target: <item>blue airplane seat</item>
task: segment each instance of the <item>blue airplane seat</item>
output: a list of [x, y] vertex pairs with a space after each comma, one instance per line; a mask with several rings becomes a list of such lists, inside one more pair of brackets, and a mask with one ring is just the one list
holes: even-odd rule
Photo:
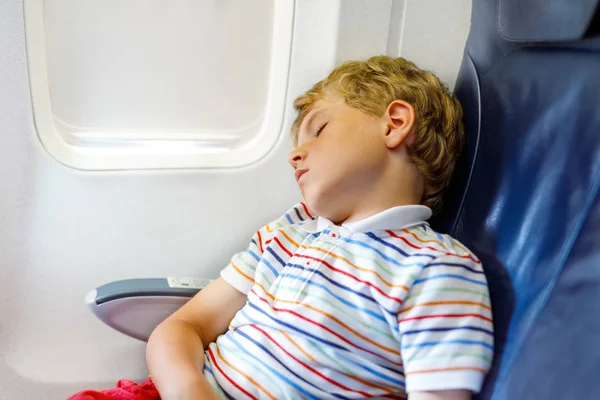
[[464, 107], [468, 146], [461, 155], [455, 176], [447, 194], [445, 211], [432, 221], [432, 226], [459, 239], [482, 259], [490, 286], [495, 324], [496, 351], [493, 367], [478, 398], [499, 400], [540, 399], [600, 399], [600, 200], [598, 194], [600, 183], [600, 0], [473, 0], [471, 27], [455, 91]]

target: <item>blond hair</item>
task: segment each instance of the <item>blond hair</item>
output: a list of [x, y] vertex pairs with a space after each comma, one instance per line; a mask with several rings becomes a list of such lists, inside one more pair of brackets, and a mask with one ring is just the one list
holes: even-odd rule
[[442, 205], [442, 195], [452, 176], [457, 156], [463, 145], [464, 133], [462, 118], [462, 109], [456, 97], [451, 94], [445, 84], [433, 73], [419, 69], [415, 64], [402, 58], [393, 58], [385, 56], [377, 56], [364, 61], [346, 62], [332, 71], [328, 77], [317, 83], [309, 90], [294, 101], [294, 107], [298, 114], [291, 131], [294, 144], [297, 144], [298, 132], [301, 122], [311, 109], [314, 103], [328, 94], [341, 96], [347, 105], [374, 116], [382, 116], [391, 102], [395, 100], [403, 100], [411, 104], [416, 112], [414, 141], [407, 148], [410, 159], [417, 167], [424, 179], [424, 192], [421, 203], [431, 208], [435, 212], [439, 211]]

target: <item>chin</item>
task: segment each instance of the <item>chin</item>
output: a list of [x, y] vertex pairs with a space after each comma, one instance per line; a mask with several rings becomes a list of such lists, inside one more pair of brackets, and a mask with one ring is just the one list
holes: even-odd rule
[[316, 192], [311, 194], [304, 194], [304, 200], [307, 206], [311, 211], [317, 215], [328, 219], [334, 222], [339, 218], [339, 207], [335, 207], [336, 205], [334, 201], [329, 201], [323, 196], [316, 195]]
[[311, 193], [306, 193], [304, 190], [303, 195], [304, 201], [310, 210], [317, 215], [325, 217], [324, 212], [326, 212], [326, 209], [318, 197]]

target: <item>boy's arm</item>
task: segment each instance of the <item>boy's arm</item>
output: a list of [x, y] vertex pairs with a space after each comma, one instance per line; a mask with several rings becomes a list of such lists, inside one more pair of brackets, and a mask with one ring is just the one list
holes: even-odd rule
[[401, 339], [401, 347], [406, 387], [410, 400], [439, 400], [470, 399], [470, 392], [480, 392], [486, 373], [491, 366], [493, 354], [493, 327], [489, 293], [484, 272], [479, 260], [470, 254], [462, 255], [448, 253], [433, 259], [423, 267], [413, 283], [398, 316]]
[[163, 400], [180, 399], [218, 399], [203, 374], [205, 348], [221, 334], [225, 332], [236, 313], [244, 306], [247, 296], [226, 283], [222, 278], [218, 278], [201, 291], [192, 299], [158, 326], [153, 332], [148, 342], [146, 357], [150, 374]]
[[278, 219], [260, 229], [254, 234], [247, 250], [233, 256], [228, 266], [221, 271], [221, 277], [199, 292], [195, 297], [156, 328], [149, 339], [147, 349], [147, 363], [152, 378], [164, 400], [178, 399], [218, 399], [203, 374], [204, 360], [204, 350], [222, 334], [226, 332], [235, 315], [246, 303], [247, 295], [254, 283], [254, 277], [261, 255], [278, 227], [293, 224], [314, 218], [303, 203], [299, 203]]
[[408, 394], [408, 400], [470, 400], [472, 396], [470, 391], [466, 390], [448, 390], [446, 391], [424, 392], [414, 392]]

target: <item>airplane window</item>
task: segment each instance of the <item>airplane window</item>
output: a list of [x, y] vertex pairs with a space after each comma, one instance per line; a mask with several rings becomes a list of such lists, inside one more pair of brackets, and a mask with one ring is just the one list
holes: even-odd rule
[[59, 161], [79, 169], [119, 169], [193, 167], [229, 167], [247, 165], [262, 157], [273, 145], [280, 135], [292, 30], [293, 1], [258, 0], [250, 2], [235, 0], [226, 1], [68, 0], [27, 0], [25, 9], [32, 96], [37, 130], [45, 148]]

